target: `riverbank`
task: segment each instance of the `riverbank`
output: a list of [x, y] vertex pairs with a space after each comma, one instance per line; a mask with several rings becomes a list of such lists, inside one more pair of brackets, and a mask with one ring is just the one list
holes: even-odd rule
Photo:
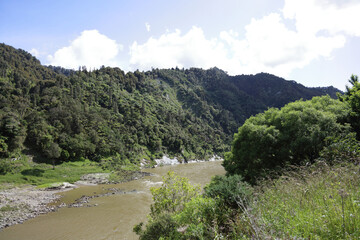
[[75, 201], [72, 205], [56, 204], [56, 202], [62, 197], [58, 193], [70, 190], [79, 187], [84, 186], [125, 182], [135, 180], [151, 174], [149, 173], [136, 171], [131, 174], [127, 174], [116, 179], [117, 180], [111, 179], [109, 173], [94, 173], [83, 175], [80, 180], [72, 184], [65, 182], [50, 184], [45, 188], [39, 189], [38, 187], [30, 185], [21, 185], [15, 186], [11, 184], [2, 184], [0, 191], [0, 230], [7, 227], [17, 224], [20, 224], [27, 220], [35, 217], [39, 215], [55, 211], [61, 207], [78, 207], [89, 206], [88, 201], [93, 198], [116, 194], [126, 194], [128, 193], [117, 189], [109, 189], [108, 193], [91, 196], [83, 196]]
[[61, 197], [57, 193], [65, 191], [72, 188], [55, 188], [51, 190], [42, 190], [38, 189], [34, 186], [28, 185], [19, 186], [3, 185], [3, 189], [0, 190], [0, 229], [8, 227], [12, 225], [22, 223], [26, 220], [30, 219], [42, 214], [55, 211], [58, 207], [48, 205], [56, 201]]

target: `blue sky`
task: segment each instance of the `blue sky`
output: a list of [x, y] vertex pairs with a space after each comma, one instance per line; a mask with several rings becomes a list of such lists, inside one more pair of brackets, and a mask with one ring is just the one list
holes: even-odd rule
[[205, 69], [216, 66], [232, 75], [268, 72], [290, 80], [294, 80], [306, 86], [327, 86], [332, 85], [343, 90], [351, 74], [359, 74], [360, 66], [358, 57], [360, 52], [360, 0], [195, 0], [170, 1], [158, 0], [153, 1], [137, 0], [97, 0], [64, 0], [58, 1], [34, 0], [0, 0], [0, 41], [17, 48], [23, 49], [33, 54], [44, 64], [57, 65], [75, 69], [84, 65], [91, 69], [102, 65], [119, 67], [125, 71], [148, 70], [152, 68], [188, 67], [200, 67]]

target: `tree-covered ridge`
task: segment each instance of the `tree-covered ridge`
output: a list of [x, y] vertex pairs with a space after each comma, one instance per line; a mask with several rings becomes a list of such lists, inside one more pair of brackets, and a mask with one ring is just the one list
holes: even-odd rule
[[[58, 162], [87, 158], [97, 160], [110, 157], [112, 163], [139, 162], [142, 158], [152, 159], [163, 154], [177, 155], [186, 160], [190, 158], [204, 158], [227, 151], [233, 134], [240, 125], [249, 117], [270, 107], [279, 107], [290, 101], [301, 98], [306, 99], [327, 93], [334, 97], [336, 89], [332, 88], [320, 89], [307, 88], [295, 83], [284, 80], [269, 74], [246, 75], [232, 77], [217, 68], [206, 70], [193, 68], [189, 69], [155, 69], [145, 72], [136, 71], [126, 73], [118, 68], [103, 67], [97, 70], [89, 71], [83, 67], [77, 71], [69, 70], [51, 66], [43, 67], [38, 60], [23, 50], [18, 50], [4, 44], [0, 44], [0, 157], [9, 157], [22, 150], [29, 149], [48, 159]], [[267, 87], [262, 90], [261, 85]]]

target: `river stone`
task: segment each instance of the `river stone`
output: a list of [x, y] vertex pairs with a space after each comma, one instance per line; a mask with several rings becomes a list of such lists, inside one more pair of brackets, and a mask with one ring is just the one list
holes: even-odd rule
[[92, 174], [87, 174], [82, 176], [80, 179], [80, 181], [92, 184], [104, 184], [109, 183], [109, 181], [108, 179], [110, 175], [110, 173], [90, 173]]

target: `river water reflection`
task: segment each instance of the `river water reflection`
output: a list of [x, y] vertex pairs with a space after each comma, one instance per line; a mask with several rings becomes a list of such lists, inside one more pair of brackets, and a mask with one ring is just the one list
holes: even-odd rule
[[55, 212], [40, 216], [33, 219], [29, 220], [22, 224], [12, 226], [0, 232], [0, 239], [13, 240], [19, 240], [23, 239], [30, 240], [56, 240], [77, 239], [96, 240], [125, 239], [129, 240], [138, 238], [132, 231], [133, 226], [138, 223], [146, 220], [146, 216], [149, 212], [151, 201], [150, 186], [161, 185], [161, 177], [165, 175], [168, 171], [172, 171], [181, 176], [189, 178], [190, 182], [194, 184], [199, 184], [203, 186], [210, 181], [211, 177], [215, 175], [220, 175], [225, 173], [220, 161], [212, 162], [193, 163], [168, 166], [144, 170], [154, 174], [154, 176], [149, 176], [142, 179], [126, 183], [109, 185], [87, 186], [82, 187], [63, 193], [62, 202], [71, 203], [83, 195], [91, 195], [100, 194], [106, 192], [108, 188], [118, 188], [128, 193], [124, 194], [118, 194], [102, 197], [92, 199], [90, 204], [98, 206], [91, 207], [69, 208], [62, 208]]

